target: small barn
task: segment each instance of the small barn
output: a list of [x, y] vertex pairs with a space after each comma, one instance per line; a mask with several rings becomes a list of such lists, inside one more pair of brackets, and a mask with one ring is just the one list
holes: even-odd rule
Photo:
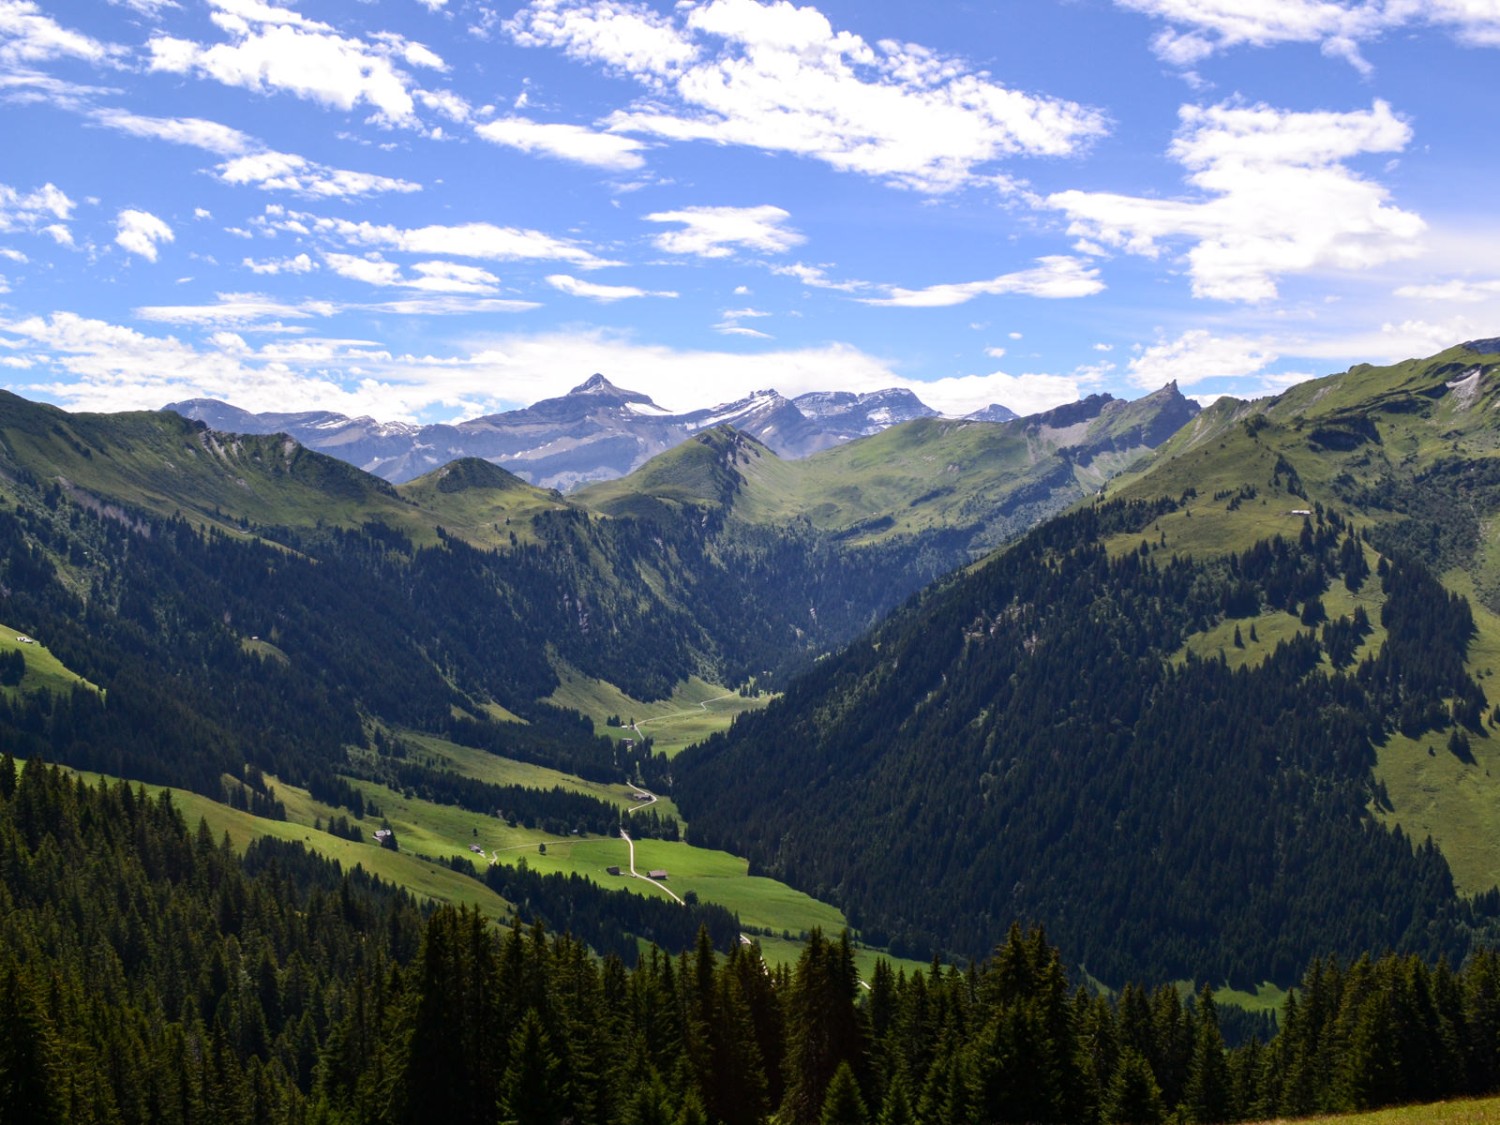
[[606, 867], [606, 874], [613, 876], [619, 876], [621, 873], [621, 868], [617, 865], [611, 865]]
[[653, 869], [648, 873], [651, 880], [664, 881], [668, 880], [668, 871], [665, 869]]

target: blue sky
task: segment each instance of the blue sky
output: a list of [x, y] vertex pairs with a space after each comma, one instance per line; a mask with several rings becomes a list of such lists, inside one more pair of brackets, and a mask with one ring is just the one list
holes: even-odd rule
[[947, 414], [998, 402], [1027, 413], [1101, 390], [1132, 398], [1175, 378], [1186, 394], [1255, 396], [1356, 363], [1425, 355], [1462, 340], [1500, 334], [1500, 209], [1495, 206], [1500, 0], [1005, 0], [931, 3], [825, 0], [817, 6], [742, 0], [338, 0], [0, 0], [0, 384], [76, 410], [155, 408], [175, 399], [210, 395], [253, 410], [330, 409], [387, 420], [450, 420], [506, 409], [565, 391], [596, 371], [682, 411], [773, 387], [785, 393], [906, 386]]

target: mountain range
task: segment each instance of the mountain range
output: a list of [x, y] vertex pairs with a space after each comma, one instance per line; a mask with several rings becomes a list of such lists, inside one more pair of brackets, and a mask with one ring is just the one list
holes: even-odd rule
[[[169, 412], [87, 416], [0, 395], [0, 621], [48, 649], [50, 681], [21, 641], [22, 684], [0, 689], [0, 740], [84, 769], [272, 805], [247, 778], [274, 776], [306, 821], [374, 799], [399, 812], [417, 798], [480, 810], [527, 808], [550, 824], [598, 833], [608, 812], [492, 786], [496, 760], [575, 786], [644, 784], [684, 815], [690, 844], [748, 858], [752, 871], [839, 907], [867, 940], [916, 958], [981, 956], [1015, 918], [1043, 922], [1071, 965], [1112, 986], [1137, 976], [1287, 984], [1314, 955], [1388, 948], [1455, 960], [1500, 933], [1500, 786], [1490, 682], [1500, 658], [1500, 552], [1489, 529], [1500, 515], [1500, 341], [1476, 341], [1391, 367], [1360, 366], [1259, 402], [1222, 401], [1201, 412], [1172, 385], [1130, 404], [1099, 395], [1041, 415], [997, 423], [921, 416], [795, 459], [708, 413], [696, 432], [622, 476], [561, 495], [480, 457], [460, 458], [398, 485], [280, 435], [232, 435]], [[704, 682], [782, 695], [669, 762], [629, 710]], [[640, 415], [648, 402], [600, 382], [528, 413], [537, 427], [571, 417], [592, 397]], [[448, 847], [398, 815], [401, 831]], [[573, 709], [591, 692], [593, 721]]]
[[[323, 412], [253, 414], [216, 400], [199, 399], [169, 404], [165, 409], [205, 423], [218, 431], [251, 434], [286, 433], [307, 447], [335, 456], [394, 483], [405, 482], [459, 458], [476, 457], [498, 463], [535, 485], [567, 492], [584, 483], [624, 476], [652, 457], [707, 429], [727, 424], [756, 438], [783, 457], [798, 458], [909, 420], [937, 415], [909, 391], [896, 388], [866, 393], [815, 392], [788, 399], [771, 389], [712, 408], [675, 414], [657, 405], [647, 395], [617, 387], [597, 373], [564, 395], [519, 409], [452, 424], [417, 426]], [[993, 421], [1015, 416], [1003, 407], [990, 406], [984, 418]]]

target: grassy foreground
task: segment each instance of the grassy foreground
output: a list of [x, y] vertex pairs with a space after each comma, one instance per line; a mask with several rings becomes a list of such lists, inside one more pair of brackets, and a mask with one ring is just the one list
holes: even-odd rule
[[[1456, 1101], [1387, 1109], [1367, 1113], [1325, 1116], [1294, 1119], [1299, 1123], [1328, 1123], [1332, 1125], [1449, 1125], [1487, 1125], [1500, 1122], [1500, 1098], [1490, 1098]], [[1259, 1125], [1293, 1125], [1293, 1119], [1277, 1118]]]

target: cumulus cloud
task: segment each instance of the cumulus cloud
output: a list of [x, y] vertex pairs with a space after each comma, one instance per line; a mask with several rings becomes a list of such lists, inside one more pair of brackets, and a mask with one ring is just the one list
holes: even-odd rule
[[723, 0], [680, 5], [672, 18], [628, 0], [530, 0], [506, 26], [518, 44], [555, 49], [639, 82], [650, 97], [608, 118], [610, 131], [798, 154], [849, 171], [927, 192], [947, 192], [983, 178], [987, 166], [1007, 157], [1070, 155], [1107, 130], [1103, 114], [1072, 102], [1010, 89], [964, 63], [918, 45], [885, 40], [874, 44], [835, 28], [819, 10], [781, 1]]
[[[59, 242], [70, 245], [71, 237], [60, 223], [69, 219], [76, 205], [65, 193], [50, 182], [30, 192], [22, 192], [0, 182], [0, 232], [39, 231], [49, 233]], [[59, 238], [59, 232], [68, 236]]]
[[763, 205], [746, 208], [700, 206], [649, 214], [644, 217], [649, 222], [682, 224], [682, 229], [666, 232], [657, 236], [654, 241], [658, 248], [669, 253], [694, 255], [706, 258], [728, 258], [737, 246], [769, 253], [781, 253], [805, 241], [804, 236], [785, 225], [791, 215], [779, 207]]
[[368, 41], [345, 37], [326, 24], [305, 17], [295, 11], [258, 0], [210, 0], [212, 20], [227, 37], [227, 41], [209, 45], [165, 35], [154, 36], [148, 43], [151, 70], [207, 77], [226, 85], [262, 93], [283, 92], [345, 111], [367, 105], [377, 120], [392, 125], [416, 125], [415, 82], [401, 65], [443, 70], [444, 62], [426, 47], [385, 32]]
[[1004, 274], [986, 281], [940, 284], [916, 290], [892, 287], [886, 296], [857, 298], [861, 303], [884, 307], [920, 308], [947, 307], [965, 303], [978, 296], [1013, 294], [1053, 299], [1085, 297], [1101, 292], [1105, 287], [1098, 277], [1098, 271], [1069, 256], [1048, 256], [1039, 259], [1035, 268]]
[[1175, 340], [1163, 341], [1144, 348], [1130, 360], [1128, 367], [1131, 382], [1144, 389], [1154, 389], [1174, 381], [1181, 387], [1191, 387], [1212, 379], [1256, 375], [1280, 358], [1268, 342], [1244, 336], [1217, 336], [1202, 328], [1181, 333]]
[[175, 236], [167, 223], [151, 213], [136, 209], [123, 209], [117, 215], [117, 230], [115, 242], [125, 250], [153, 262], [157, 260], [159, 245], [172, 242]]
[[606, 303], [624, 299], [648, 297], [675, 298], [679, 295], [674, 291], [651, 291], [631, 286], [605, 285], [593, 283], [562, 274], [553, 274], [546, 278], [547, 283], [569, 295], [583, 297]]
[[1425, 224], [1419, 216], [1391, 205], [1386, 189], [1352, 171], [1345, 162], [1360, 154], [1402, 151], [1411, 138], [1411, 128], [1378, 99], [1370, 110], [1347, 113], [1281, 111], [1265, 105], [1184, 106], [1170, 155], [1188, 170], [1187, 182], [1199, 191], [1195, 198], [1162, 199], [1073, 190], [1047, 196], [1045, 204], [1070, 216], [1069, 232], [1085, 247], [1103, 246], [1154, 258], [1170, 243], [1191, 243], [1186, 256], [1195, 296], [1237, 301], [1263, 301], [1277, 296], [1277, 276], [1320, 270], [1357, 270], [1418, 253]]
[[494, 144], [515, 148], [524, 152], [545, 155], [611, 171], [632, 171], [643, 167], [644, 160], [640, 153], [645, 147], [641, 141], [615, 134], [598, 132], [574, 124], [542, 123], [519, 117], [507, 117], [476, 126], [475, 133]]

